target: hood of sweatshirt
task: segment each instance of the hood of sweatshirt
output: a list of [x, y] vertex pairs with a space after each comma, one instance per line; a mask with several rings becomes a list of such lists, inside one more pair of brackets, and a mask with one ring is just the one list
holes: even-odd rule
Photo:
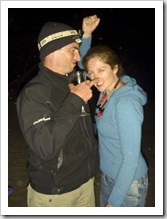
[[125, 75], [121, 77], [121, 81], [125, 83], [125, 86], [121, 87], [121, 89], [119, 89], [114, 92], [114, 96], [127, 95], [130, 93], [137, 97], [139, 101], [140, 101], [142, 105], [145, 105], [147, 102], [147, 95], [145, 91], [138, 85], [135, 79], [130, 77], [130, 76]]

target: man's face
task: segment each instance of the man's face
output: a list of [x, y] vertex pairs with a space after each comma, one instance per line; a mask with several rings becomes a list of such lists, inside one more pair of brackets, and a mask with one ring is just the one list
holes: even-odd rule
[[59, 74], [64, 74], [64, 75], [73, 71], [74, 67], [75, 67], [77, 62], [80, 61], [81, 58], [79, 52], [79, 44], [78, 44], [74, 42], [54, 52], [53, 51], [54, 59], [54, 64], [56, 72], [61, 73]]

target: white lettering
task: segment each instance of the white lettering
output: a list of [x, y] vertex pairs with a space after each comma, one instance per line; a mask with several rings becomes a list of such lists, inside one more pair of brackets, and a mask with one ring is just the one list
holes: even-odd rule
[[45, 121], [47, 121], [51, 119], [50, 117], [48, 118], [43, 117], [43, 118], [36, 120], [38, 121], [33, 122], [33, 125], [35, 125], [40, 122]]
[[48, 43], [54, 40], [59, 39], [65, 37], [76, 35], [78, 35], [77, 31], [75, 30], [66, 30], [68, 31], [63, 31], [56, 33], [50, 35], [41, 40], [38, 44], [38, 48], [40, 51], [42, 47]]

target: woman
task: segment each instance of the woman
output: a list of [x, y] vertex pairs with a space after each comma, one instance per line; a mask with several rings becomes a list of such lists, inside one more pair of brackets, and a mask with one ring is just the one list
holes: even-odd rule
[[141, 152], [141, 141], [143, 117], [143, 105], [145, 105], [147, 101], [147, 94], [139, 87], [134, 79], [127, 76], [121, 76], [123, 71], [119, 58], [112, 49], [104, 45], [98, 45], [90, 49], [83, 60], [83, 65], [85, 69], [89, 73], [91, 80], [98, 79], [96, 86], [100, 94], [96, 109], [96, 122], [98, 135], [100, 156], [100, 168], [102, 172], [101, 178], [100, 195], [100, 205], [103, 207], [144, 207], [146, 198], [148, 186], [148, 168]]

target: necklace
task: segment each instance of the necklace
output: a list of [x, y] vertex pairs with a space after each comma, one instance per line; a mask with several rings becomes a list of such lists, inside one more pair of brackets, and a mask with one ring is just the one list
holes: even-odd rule
[[108, 101], [108, 100], [114, 92], [116, 89], [120, 81], [120, 78], [119, 78], [116, 83], [112, 90], [108, 93], [110, 94], [107, 94], [107, 92], [104, 93], [102, 97], [98, 103], [96, 107], [96, 111], [97, 110], [99, 111], [95, 114], [97, 117], [101, 117], [103, 114], [103, 112], [105, 108]]

